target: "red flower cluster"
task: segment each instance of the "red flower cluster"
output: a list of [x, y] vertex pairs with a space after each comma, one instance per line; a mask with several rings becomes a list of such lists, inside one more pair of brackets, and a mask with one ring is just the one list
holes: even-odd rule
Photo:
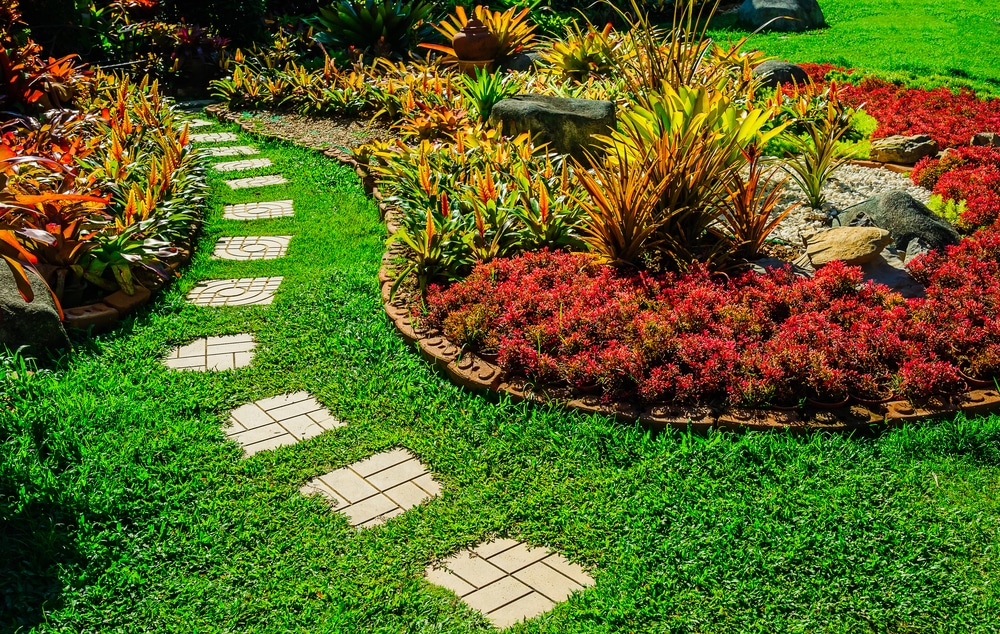
[[1000, 219], [1000, 148], [968, 146], [948, 151], [942, 159], [925, 158], [917, 164], [911, 177], [915, 183], [930, 188], [945, 199], [966, 200], [967, 210], [960, 219], [967, 225], [977, 227], [990, 225]]
[[[873, 400], [895, 392], [915, 398], [952, 395], [964, 389], [957, 364], [985, 377], [1000, 372], [1000, 321], [985, 316], [1000, 313], [1000, 233], [991, 231], [950, 250], [946, 258], [923, 258], [917, 268], [929, 284], [928, 299], [908, 301], [882, 286], [862, 283], [860, 269], [836, 263], [823, 267], [813, 279], [797, 278], [788, 270], [744, 274], [731, 280], [718, 280], [702, 269], [681, 275], [628, 274], [597, 264], [591, 256], [542, 251], [478, 266], [467, 279], [448, 288], [431, 287], [424, 322], [466, 348], [498, 352], [500, 365], [541, 385], [567, 384], [581, 390], [599, 389], [608, 397], [691, 404], [725, 403], [739, 405], [795, 404], [806, 398], [835, 403], [852, 395]], [[969, 266], [989, 252], [986, 265]]]
[[[945, 87], [930, 90], [904, 87], [878, 78], [868, 77], [853, 85], [845, 83], [840, 94], [842, 100], [853, 107], [865, 106], [865, 110], [880, 123], [872, 138], [880, 138], [895, 135], [911, 135], [926, 134], [935, 139], [941, 148], [967, 146], [973, 135], [982, 132], [1000, 132], [1000, 99], [979, 99], [973, 90], [963, 89], [956, 93]], [[802, 64], [806, 71], [814, 81], [823, 81], [832, 70], [847, 75], [848, 70], [828, 64]]]

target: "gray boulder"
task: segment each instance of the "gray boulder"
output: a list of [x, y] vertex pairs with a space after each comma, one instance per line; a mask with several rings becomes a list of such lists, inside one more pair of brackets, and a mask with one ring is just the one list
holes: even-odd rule
[[816, 0], [744, 0], [738, 11], [738, 20], [742, 26], [755, 30], [767, 24], [767, 30], [778, 31], [801, 31], [818, 28], [825, 26], [825, 18]]
[[957, 244], [961, 238], [956, 230], [946, 221], [936, 215], [924, 205], [905, 192], [896, 190], [883, 193], [867, 201], [843, 210], [831, 223], [835, 226], [856, 226], [856, 221], [871, 222], [875, 226], [889, 231], [897, 250], [906, 253], [912, 240], [919, 240], [921, 248], [939, 250], [948, 245]]
[[30, 346], [32, 354], [48, 349], [70, 347], [68, 337], [59, 317], [59, 313], [46, 285], [35, 273], [29, 271], [28, 275], [34, 295], [32, 302], [25, 302], [18, 291], [13, 276], [6, 264], [0, 263], [0, 347], [5, 346], [13, 350], [23, 346]]
[[892, 163], [908, 165], [913, 164], [927, 156], [933, 156], [937, 154], [939, 149], [937, 142], [927, 135], [921, 135], [907, 136], [898, 135], [872, 140], [871, 144], [870, 155], [871, 160], [887, 163]]
[[766, 87], [773, 88], [781, 84], [792, 83], [800, 85], [809, 84], [809, 77], [805, 70], [798, 65], [787, 62], [775, 60], [769, 60], [760, 64], [753, 69], [752, 74], [762, 80], [762, 84]]
[[973, 136], [971, 140], [971, 145], [976, 146], [985, 146], [1000, 147], [1000, 134], [993, 132], [985, 132], [981, 133], [978, 133]]
[[525, 52], [513, 55], [502, 65], [502, 69], [506, 71], [525, 72], [534, 71], [541, 62], [541, 54], [534, 52]]
[[494, 106], [491, 117], [495, 124], [501, 125], [505, 134], [517, 134], [525, 131], [540, 135], [543, 141], [549, 142], [556, 151], [581, 157], [585, 151], [593, 148], [593, 135], [609, 135], [618, 125], [614, 102], [581, 99], [563, 98], [535, 95], [519, 95], [501, 101]]

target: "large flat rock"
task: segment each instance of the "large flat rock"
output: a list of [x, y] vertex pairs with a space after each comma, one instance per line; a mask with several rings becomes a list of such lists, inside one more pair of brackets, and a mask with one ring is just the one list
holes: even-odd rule
[[536, 95], [520, 95], [501, 101], [494, 106], [490, 117], [508, 134], [527, 132], [538, 135], [558, 152], [579, 156], [594, 146], [593, 135], [609, 135], [617, 125], [615, 105], [610, 101], [564, 98]]

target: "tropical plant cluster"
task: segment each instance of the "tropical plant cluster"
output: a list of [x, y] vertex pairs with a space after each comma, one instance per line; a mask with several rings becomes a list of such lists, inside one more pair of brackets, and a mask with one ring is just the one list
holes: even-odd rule
[[73, 109], [51, 110], [36, 116], [19, 115], [7, 120], [0, 129], [0, 253], [26, 299], [34, 297], [25, 270], [37, 272], [62, 307], [71, 307], [117, 290], [134, 295], [137, 284], [169, 279], [168, 263], [178, 255], [178, 245], [187, 244], [199, 215], [199, 205], [205, 193], [203, 168], [187, 140], [187, 127], [161, 95], [155, 82], [135, 83], [124, 77], [97, 73], [77, 96]]
[[[805, 205], [822, 207], [824, 185], [844, 161], [843, 142], [861, 139], [854, 119], [862, 109], [879, 121], [878, 135], [909, 132], [894, 99], [935, 112], [957, 100], [985, 126], [994, 106], [967, 93], [912, 91], [829, 67], [809, 67], [816, 82], [767, 90], [750, 73], [762, 56], [742, 50], [742, 41], [726, 49], [704, 38], [698, 9], [692, 2], [667, 26], [656, 26], [637, 8], [624, 28], [577, 21], [551, 41], [535, 35], [526, 10], [491, 12], [480, 6], [471, 12], [503, 37], [500, 59], [531, 49], [541, 54], [540, 70], [532, 74], [485, 69], [469, 74], [448, 46], [423, 41], [423, 49], [440, 55], [400, 62], [399, 53], [427, 35], [412, 26], [372, 59], [359, 49], [344, 71], [329, 56], [311, 65], [285, 53], [303, 45], [288, 41], [233, 57], [231, 77], [215, 83], [216, 94], [236, 108], [294, 109], [306, 113], [367, 114], [390, 122], [400, 139], [357, 147], [353, 156], [375, 176], [392, 212], [398, 266], [394, 294], [404, 287], [419, 326], [438, 330], [465, 349], [496, 356], [502, 366], [539, 386], [599, 392], [607, 397], [704, 405], [795, 406], [807, 399], [830, 403], [852, 397], [877, 400], [891, 396], [948, 399], [969, 387], [962, 374], [989, 379], [998, 372], [988, 353], [992, 326], [945, 290], [950, 283], [928, 266], [921, 270], [929, 285], [927, 300], [909, 301], [883, 287], [862, 284], [859, 270], [831, 264], [810, 281], [783, 270], [762, 275], [743, 271], [743, 264], [765, 252], [769, 235], [789, 210], [776, 212], [781, 186], [799, 188]], [[507, 95], [523, 93], [611, 99], [618, 107], [619, 123], [584, 155], [561, 155], [528, 133], [505, 135], [489, 117], [492, 106]], [[975, 194], [956, 191], [944, 177], [938, 206], [970, 231], [993, 222]], [[944, 346], [932, 314], [966, 320], [968, 337], [961, 345]], [[453, 34], [470, 14], [462, 9], [432, 28], [444, 37]], [[962, 148], [945, 167], [979, 167], [980, 154]], [[993, 292], [987, 277], [965, 278], [966, 294]]]

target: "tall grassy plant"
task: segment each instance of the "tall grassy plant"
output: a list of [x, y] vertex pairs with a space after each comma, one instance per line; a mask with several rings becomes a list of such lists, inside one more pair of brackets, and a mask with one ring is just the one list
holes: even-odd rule
[[648, 166], [650, 160], [646, 157], [634, 158], [623, 146], [613, 146], [611, 160], [599, 160], [592, 157], [589, 171], [581, 166], [576, 171], [576, 177], [586, 192], [586, 197], [581, 196], [576, 200], [584, 211], [583, 238], [591, 252], [599, 256], [603, 261], [619, 267], [637, 267], [645, 253], [658, 245], [656, 233], [663, 223], [662, 217], [658, 218], [656, 211], [668, 182], [664, 179], [657, 181]]
[[750, 259], [759, 255], [767, 238], [794, 208], [795, 204], [774, 215], [774, 210], [780, 199], [780, 195], [787, 178], [766, 191], [766, 184], [771, 182], [777, 170], [764, 174], [761, 152], [756, 144], [752, 144], [743, 151], [748, 164], [748, 176], [744, 179], [741, 171], [735, 172], [730, 182], [726, 186], [728, 197], [721, 207], [723, 225], [733, 241], [735, 254]]
[[500, 101], [516, 94], [518, 90], [517, 84], [508, 76], [498, 73], [493, 73], [477, 68], [475, 78], [463, 76], [462, 94], [472, 113], [480, 122], [485, 123], [490, 117], [493, 107]]
[[786, 135], [785, 140], [792, 144], [798, 151], [797, 155], [786, 160], [783, 166], [805, 195], [807, 204], [814, 209], [820, 209], [826, 201], [823, 188], [835, 171], [850, 160], [850, 156], [837, 156], [836, 145], [850, 131], [853, 112], [841, 104], [837, 98], [835, 88], [831, 88], [831, 98], [827, 106], [826, 116], [818, 121], [810, 120], [807, 124], [806, 136]]

